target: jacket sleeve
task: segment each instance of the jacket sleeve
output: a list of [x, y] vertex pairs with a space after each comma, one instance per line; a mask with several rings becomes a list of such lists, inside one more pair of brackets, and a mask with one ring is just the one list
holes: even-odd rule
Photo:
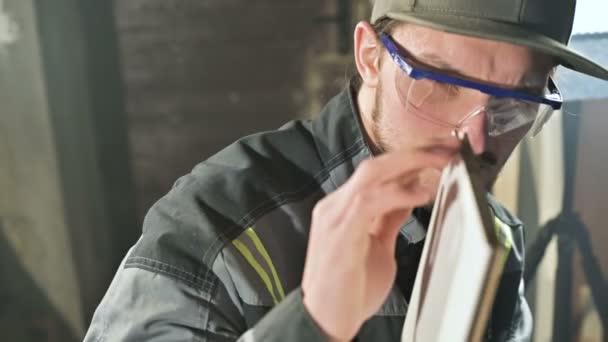
[[526, 299], [524, 295], [524, 289], [523, 278], [520, 283], [518, 294], [518, 309], [516, 312], [513, 322], [511, 326], [511, 340], [516, 341], [529, 341], [532, 339], [533, 321], [532, 314]]
[[326, 339], [303, 305], [301, 292], [299, 288], [291, 292], [286, 298], [270, 311], [254, 327], [246, 327], [242, 316], [237, 307], [231, 300], [224, 286], [218, 281], [211, 294], [181, 281], [141, 268], [126, 268], [122, 264], [105, 296], [96, 311], [84, 340], [88, 342], [115, 341], [235, 341], [243, 342], [264, 341], [325, 341]]
[[525, 296], [523, 273], [525, 257], [523, 226], [519, 225], [513, 231], [513, 245], [507, 261], [505, 267], [495, 298], [493, 310], [490, 318], [489, 333], [489, 341], [506, 342], [530, 341], [532, 337], [533, 318]]
[[[533, 323], [532, 315], [524, 294], [523, 279], [517, 287], [516, 283], [510, 288], [503, 287], [498, 290], [503, 292], [496, 299], [496, 303], [489, 328], [487, 341], [506, 342], [510, 342], [531, 341], [532, 337]], [[513, 297], [508, 296], [505, 292], [511, 292], [511, 288], [514, 290]]]

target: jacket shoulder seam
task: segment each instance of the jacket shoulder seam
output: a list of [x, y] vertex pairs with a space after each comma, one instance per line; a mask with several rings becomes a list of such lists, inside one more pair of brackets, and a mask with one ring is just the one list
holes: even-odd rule
[[[309, 194], [314, 190], [314, 186], [330, 177], [331, 171], [343, 163], [343, 162], [357, 153], [364, 147], [361, 143], [361, 139], [355, 142], [350, 147], [328, 159], [329, 165], [325, 166], [314, 175], [312, 180], [304, 185], [298, 190], [291, 192], [282, 192], [275, 195], [247, 213], [243, 217], [237, 221], [238, 223], [227, 228], [225, 233], [220, 235], [211, 245], [202, 257], [203, 261], [207, 259], [209, 253], [213, 251], [217, 248], [217, 244], [221, 244], [215, 253], [215, 255], [211, 261], [211, 265], [223, 247], [241, 234], [243, 230], [252, 225], [262, 216], [271, 211], [287, 203], [293, 202]], [[207, 273], [212, 270], [207, 269]], [[203, 278], [207, 277], [206, 273]]]
[[162, 274], [183, 282], [189, 286], [203, 291], [209, 293], [216, 285], [217, 277], [209, 278], [209, 272], [205, 272], [203, 277], [197, 276], [183, 269], [154, 259], [143, 257], [130, 257], [125, 261], [124, 268], [138, 268], [150, 271], [155, 273]]

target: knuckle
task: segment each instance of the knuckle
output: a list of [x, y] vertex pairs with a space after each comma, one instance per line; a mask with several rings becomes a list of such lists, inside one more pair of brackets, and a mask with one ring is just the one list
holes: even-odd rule
[[365, 206], [369, 204], [371, 199], [371, 195], [369, 190], [363, 190], [365, 191], [360, 191], [351, 196], [350, 199], [349, 209], [353, 212], [357, 212], [364, 208]]

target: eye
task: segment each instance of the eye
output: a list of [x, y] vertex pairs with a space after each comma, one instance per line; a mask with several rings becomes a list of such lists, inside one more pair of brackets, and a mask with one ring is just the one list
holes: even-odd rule
[[448, 85], [448, 91], [450, 94], [450, 95], [454, 96], [458, 95], [460, 91], [460, 87], [453, 85]]
[[460, 87], [451, 84], [435, 81], [433, 81], [433, 82], [435, 89], [446, 95], [448, 97], [453, 97], [458, 95], [460, 91]]
[[496, 125], [500, 126], [504, 126], [511, 122], [514, 116], [515, 115], [505, 115], [497, 114], [499, 115], [494, 115], [492, 118], [493, 123]]
[[519, 115], [520, 111], [511, 101], [492, 101], [487, 108], [487, 112], [491, 113], [491, 120], [493, 124], [500, 125], [506, 125]]
[[503, 115], [503, 113], [515, 110], [521, 106], [521, 102], [510, 98], [501, 98], [493, 97], [489, 102], [487, 106], [488, 110], [493, 111], [491, 112], [499, 113], [499, 115]]

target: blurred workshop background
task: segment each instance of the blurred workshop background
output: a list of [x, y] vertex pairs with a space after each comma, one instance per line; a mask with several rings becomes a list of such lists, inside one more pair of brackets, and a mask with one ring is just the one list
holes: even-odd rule
[[[140, 235], [142, 219], [150, 205], [170, 189], [174, 181], [198, 163], [237, 138], [253, 132], [277, 128], [290, 119], [314, 117], [326, 101], [339, 91], [353, 72], [351, 44], [354, 24], [370, 15], [370, 0], [133, 0], [97, 1], [59, 0], [48, 1], [0, 0], [0, 334], [5, 341], [81, 341], [94, 311], [124, 254]], [[525, 141], [515, 153], [494, 191], [528, 226], [528, 294], [535, 318], [535, 341], [601, 341], [608, 319], [608, 284], [608, 232], [605, 215], [608, 208], [608, 83], [559, 69], [557, 80], [568, 103], [537, 138]], [[608, 66], [608, 3], [604, 0], [579, 0], [572, 46]]]

